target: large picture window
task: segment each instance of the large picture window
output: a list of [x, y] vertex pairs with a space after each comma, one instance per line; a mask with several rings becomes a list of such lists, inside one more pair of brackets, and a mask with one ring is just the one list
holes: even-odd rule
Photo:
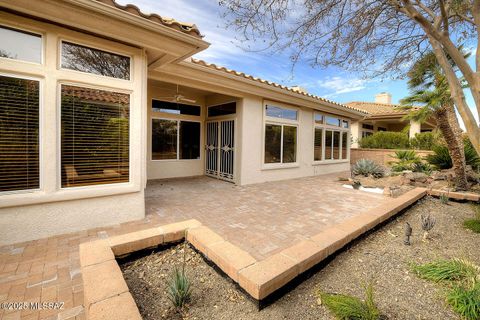
[[62, 84], [61, 89], [61, 187], [68, 187], [129, 182], [129, 112], [130, 96], [127, 94]]
[[198, 159], [200, 158], [200, 122], [162, 119], [152, 119], [152, 160], [175, 160]]
[[[348, 120], [343, 120], [339, 118], [330, 116], [324, 116], [315, 112], [314, 119], [314, 161], [333, 160], [344, 160], [348, 159], [348, 150], [349, 124]], [[326, 119], [326, 122], [318, 121], [318, 119]]]
[[39, 81], [22, 79], [4, 76], [0, 76], [0, 192], [37, 189], [40, 187], [39, 170]]
[[62, 47], [61, 66], [63, 68], [105, 76], [121, 79], [128, 80], [130, 79], [130, 58], [128, 57], [88, 47], [68, 42], [62, 41]]
[[296, 162], [297, 136], [297, 127], [288, 125], [266, 124], [265, 129], [265, 158], [264, 160], [266, 164], [271, 163], [292, 163]]
[[264, 164], [280, 164], [297, 163], [297, 134], [298, 110], [292, 107], [281, 106], [277, 106], [271, 103], [265, 103], [265, 130], [264, 153]]

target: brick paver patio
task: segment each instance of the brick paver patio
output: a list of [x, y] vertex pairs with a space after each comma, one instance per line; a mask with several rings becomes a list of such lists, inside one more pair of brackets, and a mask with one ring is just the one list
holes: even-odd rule
[[342, 220], [382, 204], [389, 199], [380, 195], [356, 191], [344, 188], [336, 180], [337, 175], [328, 175], [261, 184], [241, 187], [204, 177], [156, 181], [149, 182], [146, 192], [147, 215], [145, 219], [106, 228], [100, 228], [0, 247], [0, 303], [8, 302], [65, 302], [62, 310], [36, 310], [29, 308], [20, 311], [0, 309], [0, 319], [84, 319], [82, 275], [80, 271], [78, 245], [83, 242], [139, 230], [186, 219], [196, 219], [247, 252], [259, 260], [274, 254], [300, 240], [313, 235]]

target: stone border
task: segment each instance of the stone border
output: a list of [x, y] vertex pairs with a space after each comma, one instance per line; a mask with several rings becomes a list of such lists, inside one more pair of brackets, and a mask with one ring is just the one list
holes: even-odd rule
[[370, 229], [387, 220], [428, 194], [425, 188], [417, 188], [378, 207], [350, 218], [259, 262], [245, 251], [232, 244], [196, 220], [190, 220], [85, 243], [80, 244], [80, 261], [83, 278], [85, 301], [85, 310], [87, 319], [108, 319], [131, 320], [142, 319], [121, 271], [114, 258], [137, 251], [158, 246], [162, 244], [181, 240], [185, 238], [198, 250], [214, 263], [234, 281], [255, 299], [262, 300], [292, 280]]
[[459, 200], [464, 200], [476, 202], [480, 202], [480, 194], [473, 193], [469, 192], [456, 192], [448, 191], [437, 189], [428, 189], [427, 193], [432, 196], [440, 197], [441, 196], [446, 196], [450, 199]]

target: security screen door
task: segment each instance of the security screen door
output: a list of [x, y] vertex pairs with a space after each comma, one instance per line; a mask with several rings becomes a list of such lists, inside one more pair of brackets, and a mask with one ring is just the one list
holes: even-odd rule
[[220, 120], [218, 121], [208, 121], [206, 127], [206, 175], [227, 181], [234, 182], [234, 134], [235, 120]]

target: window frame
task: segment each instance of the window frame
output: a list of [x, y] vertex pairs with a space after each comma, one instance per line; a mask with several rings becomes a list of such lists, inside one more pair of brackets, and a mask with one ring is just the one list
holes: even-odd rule
[[[39, 134], [38, 132], [39, 156], [39, 187], [34, 189], [17, 190], [9, 191], [0, 191], [0, 197], [8, 195], [12, 195], [31, 194], [42, 193], [44, 190], [44, 172], [43, 168], [44, 162], [44, 154], [42, 146], [43, 139], [44, 123], [44, 80], [42, 77], [28, 76], [20, 74], [6, 72], [0, 71], [0, 76], [10, 77], [12, 78], [28, 80], [37, 81], [39, 82], [39, 122], [38, 126]], [[9, 60], [13, 60], [8, 58], [7, 58]]]
[[45, 51], [46, 53], [46, 36], [45, 32], [41, 31], [38, 29], [33, 29], [18, 25], [14, 25], [7, 22], [1, 21], [0, 25], [6, 28], [21, 31], [19, 32], [29, 33], [40, 36], [41, 40], [41, 48], [40, 52], [41, 56], [40, 63], [36, 62], [10, 58], [4, 57], [0, 57], [0, 61], [6, 61], [16, 63], [21, 63], [38, 66], [44, 66], [45, 64], [46, 56]]
[[236, 110], [238, 110], [238, 101], [234, 99], [232, 100], [228, 100], [224, 102], [220, 103], [215, 103], [210, 105], [206, 105], [205, 110], [205, 118], [211, 120], [209, 119], [214, 120], [231, 119], [235, 119], [237, 115], [237, 112], [231, 114], [214, 116], [209, 116], [208, 113], [210, 107], [213, 107], [231, 103], [236, 103]]
[[[265, 100], [262, 104], [263, 112], [262, 146], [262, 160], [261, 158], [262, 166], [262, 170], [281, 169], [286, 168], [299, 167], [299, 147], [300, 127], [299, 123], [300, 113], [300, 108], [292, 106], [277, 102]], [[266, 124], [277, 125], [281, 126], [280, 157], [281, 162], [277, 163], [265, 163], [266, 131]], [[296, 127], [296, 135], [295, 158], [295, 162], [283, 163], [283, 138], [284, 126], [289, 126]], [[276, 106], [282, 108], [292, 110], [297, 112], [297, 120], [285, 119], [286, 118], [273, 117], [267, 116], [266, 111], [266, 107], [269, 105]]]
[[[150, 146], [150, 155], [149, 160], [155, 162], [178, 162], [193, 161], [197, 161], [202, 160], [202, 137], [203, 123], [200, 119], [196, 120], [184, 119], [177, 119], [173, 117], [171, 118], [164, 117], [152, 115], [150, 118], [150, 138], [152, 142]], [[176, 152], [177, 158], [175, 159], [153, 159], [152, 146], [153, 148], [153, 120], [161, 120], [176, 121], [177, 125], [177, 154]], [[200, 141], [199, 146], [199, 158], [195, 159], [179, 159], [180, 154], [179, 150], [180, 146], [180, 122], [194, 122], [200, 124], [199, 141]], [[155, 113], [160, 113], [159, 111]], [[192, 116], [195, 117], [197, 116]]]
[[[321, 112], [314, 111], [312, 116], [313, 128], [313, 135], [312, 140], [313, 152], [312, 161], [313, 165], [327, 164], [332, 163], [341, 163], [350, 161], [351, 133], [350, 129], [351, 127], [351, 121], [347, 118], [342, 117]], [[322, 145], [321, 160], [315, 160], [315, 156], [314, 152], [315, 146], [315, 129], [322, 129]], [[325, 158], [326, 144], [326, 131], [332, 131], [332, 141], [331, 145], [332, 149], [332, 158], [328, 159]], [[339, 159], [333, 159], [333, 147], [334, 141], [333, 137], [334, 135], [334, 131], [340, 132], [339, 149]], [[347, 134], [347, 157], [343, 159], [342, 155], [343, 141], [342, 136], [345, 131]], [[340, 121], [340, 126], [336, 126], [327, 124], [326, 119], [327, 116], [338, 118]], [[319, 114], [323, 115], [324, 119], [323, 123], [315, 123], [315, 115]], [[348, 124], [348, 128], [344, 128], [343, 121], [346, 121]]]
[[[111, 80], [118, 81], [133, 83], [135, 79], [134, 78], [135, 73], [133, 69], [134, 67], [133, 54], [122, 51], [123, 50], [114, 51], [101, 46], [96, 43], [87, 41], [79, 40], [72, 37], [72, 38], [63, 35], [58, 37], [57, 52], [58, 59], [57, 60], [57, 69], [63, 71], [77, 73], [81, 74], [95, 77], [99, 77], [102, 79], [106, 78]], [[129, 79], [124, 79], [101, 75], [93, 73], [82, 71], [70, 69], [62, 67], [63, 47], [63, 42], [66, 42], [85, 47], [105, 52], [116, 55], [124, 56], [129, 58]]]
[[[76, 190], [87, 190], [104, 189], [107, 187], [127, 186], [132, 184], [133, 156], [133, 152], [131, 147], [133, 142], [131, 133], [132, 123], [131, 107], [132, 103], [133, 91], [125, 89], [106, 87], [94, 84], [88, 84], [71, 81], [59, 81], [57, 83], [56, 93], [57, 103], [57, 121], [58, 125], [57, 134], [57, 157], [56, 176], [57, 190], [67, 192], [73, 192]], [[62, 187], [62, 164], [61, 159], [62, 153], [62, 148], [61, 137], [62, 133], [61, 126], [62, 116], [61, 112], [62, 104], [61, 93], [62, 85], [67, 85], [90, 89], [107, 91], [129, 95], [129, 119], [128, 123], [129, 127], [129, 168], [128, 181], [116, 183], [109, 183], [94, 185]]]

